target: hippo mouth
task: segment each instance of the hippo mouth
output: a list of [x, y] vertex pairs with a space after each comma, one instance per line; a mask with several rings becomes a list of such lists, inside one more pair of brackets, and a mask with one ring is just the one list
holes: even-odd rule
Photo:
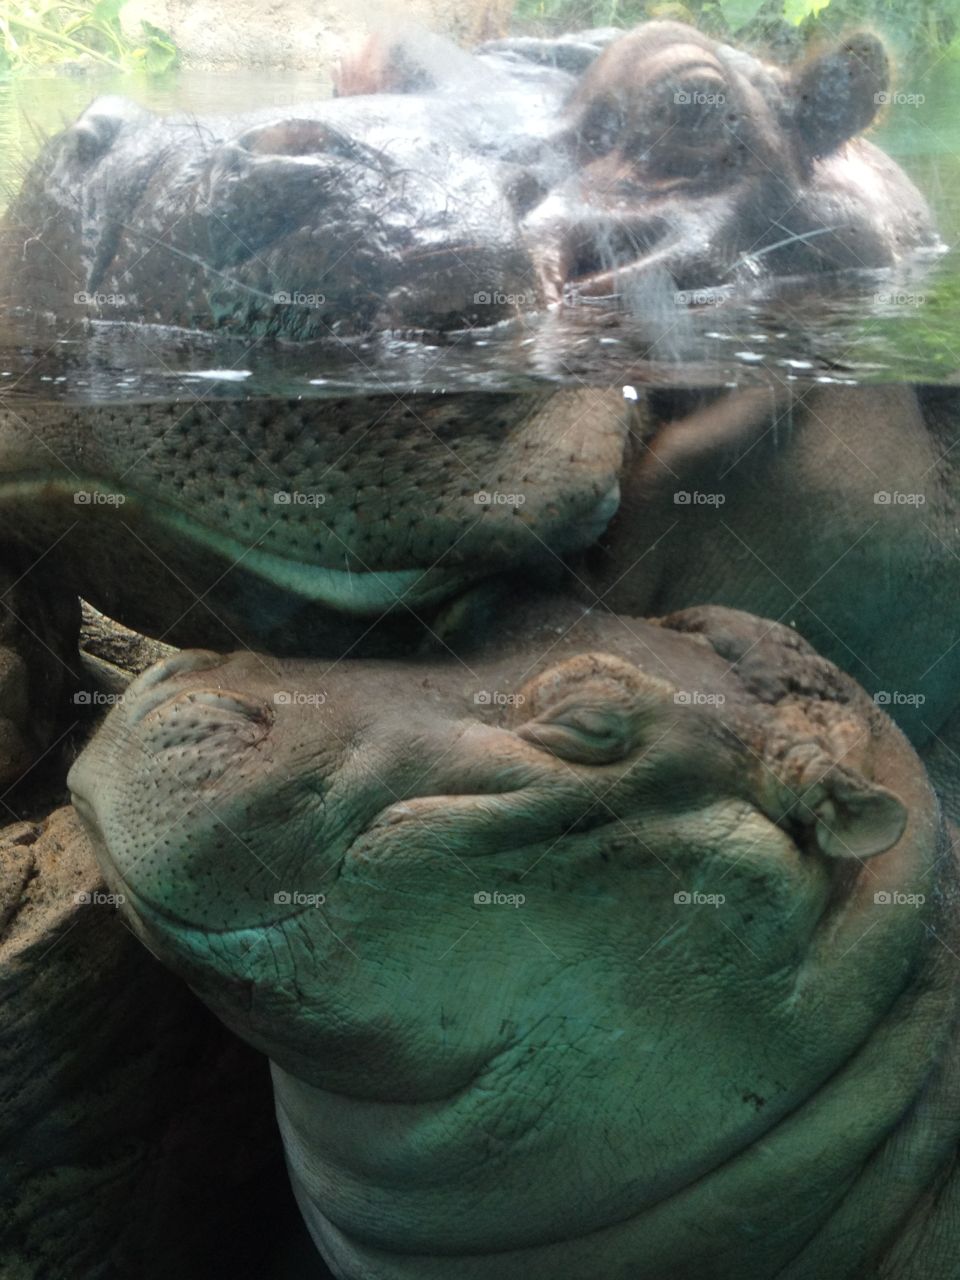
[[[463, 568], [447, 569], [435, 565], [395, 569], [336, 569], [263, 549], [257, 542], [247, 544], [194, 520], [177, 510], [142, 498], [136, 493], [117, 492], [110, 482], [78, 479], [71, 482], [23, 481], [0, 488], [3, 497], [49, 499], [53, 487], [65, 498], [77, 503], [77, 493], [108, 493], [111, 508], [122, 516], [126, 504], [149, 513], [150, 522], [174, 534], [176, 543], [206, 549], [228, 563], [227, 573], [237, 568], [269, 583], [296, 598], [325, 606], [334, 612], [360, 617], [376, 617], [400, 604], [414, 607], [442, 602], [485, 574]], [[595, 522], [597, 537], [610, 518], [609, 503]]]
[[166, 522], [198, 544], [209, 548], [244, 569], [301, 599], [320, 604], [338, 612], [359, 616], [373, 616], [402, 603], [413, 606], [435, 603], [454, 594], [478, 576], [462, 570], [449, 570], [433, 567], [392, 570], [338, 570], [287, 558], [256, 546], [247, 547], [228, 536], [192, 522], [178, 513], [171, 513]]

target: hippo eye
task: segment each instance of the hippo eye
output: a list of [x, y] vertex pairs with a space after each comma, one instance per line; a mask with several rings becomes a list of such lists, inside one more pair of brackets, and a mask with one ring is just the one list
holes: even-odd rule
[[517, 731], [519, 736], [558, 757], [575, 763], [600, 765], [623, 759], [634, 747], [636, 740], [636, 723], [626, 707], [611, 705], [569, 704], [565, 703], [522, 726]]
[[625, 128], [625, 119], [623, 109], [614, 101], [603, 97], [591, 102], [583, 116], [578, 131], [578, 139], [582, 145], [596, 156], [603, 156], [612, 151], [621, 139]]
[[715, 168], [719, 153], [725, 151], [737, 125], [737, 115], [729, 105], [723, 81], [704, 74], [679, 81], [672, 79], [662, 81], [651, 96], [651, 103], [642, 116], [642, 128], [629, 142], [629, 151], [643, 160], [644, 168], [662, 176], [692, 176]]

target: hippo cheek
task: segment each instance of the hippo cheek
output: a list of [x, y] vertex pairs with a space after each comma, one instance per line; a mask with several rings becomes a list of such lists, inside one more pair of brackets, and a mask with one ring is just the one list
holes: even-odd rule
[[185, 653], [153, 668], [131, 687], [124, 705], [115, 709], [88, 750], [81, 756], [68, 777], [75, 806], [91, 835], [106, 879], [130, 900], [132, 913], [147, 918], [159, 917], [187, 928], [218, 931], [255, 925], [278, 914], [273, 895], [282, 882], [283, 853], [264, 856], [261, 829], [290, 816], [275, 781], [263, 781], [270, 773], [275, 708], [250, 694], [206, 685], [184, 687], [184, 681], [207, 677], [217, 655]]

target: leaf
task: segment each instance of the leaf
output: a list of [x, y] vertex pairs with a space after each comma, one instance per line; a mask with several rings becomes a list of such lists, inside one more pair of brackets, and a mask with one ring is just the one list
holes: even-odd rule
[[90, 10], [90, 17], [93, 22], [99, 23], [118, 31], [120, 27], [119, 15], [127, 0], [97, 0]]
[[830, 4], [830, 0], [784, 0], [784, 19], [795, 26], [799, 25], [808, 17], [817, 15]]
[[164, 31], [143, 19], [141, 26], [146, 40], [144, 51], [144, 65], [149, 74], [160, 75], [174, 67], [178, 60], [178, 51], [172, 40]]
[[719, 7], [724, 19], [731, 31], [736, 31], [744, 26], [754, 19], [763, 5], [764, 0], [719, 0]]

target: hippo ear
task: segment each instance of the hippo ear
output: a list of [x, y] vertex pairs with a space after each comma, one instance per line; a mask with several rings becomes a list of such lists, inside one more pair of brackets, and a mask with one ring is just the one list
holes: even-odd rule
[[823, 780], [824, 795], [812, 809], [815, 839], [820, 850], [828, 856], [842, 859], [851, 858], [864, 859], [886, 851], [901, 839], [907, 820], [907, 809], [900, 799], [886, 788], [869, 782], [851, 771], [835, 767]]
[[870, 125], [886, 98], [889, 81], [889, 64], [883, 44], [871, 33], [856, 33], [837, 46], [808, 60], [794, 76], [795, 125], [801, 147], [810, 156], [825, 156]]

